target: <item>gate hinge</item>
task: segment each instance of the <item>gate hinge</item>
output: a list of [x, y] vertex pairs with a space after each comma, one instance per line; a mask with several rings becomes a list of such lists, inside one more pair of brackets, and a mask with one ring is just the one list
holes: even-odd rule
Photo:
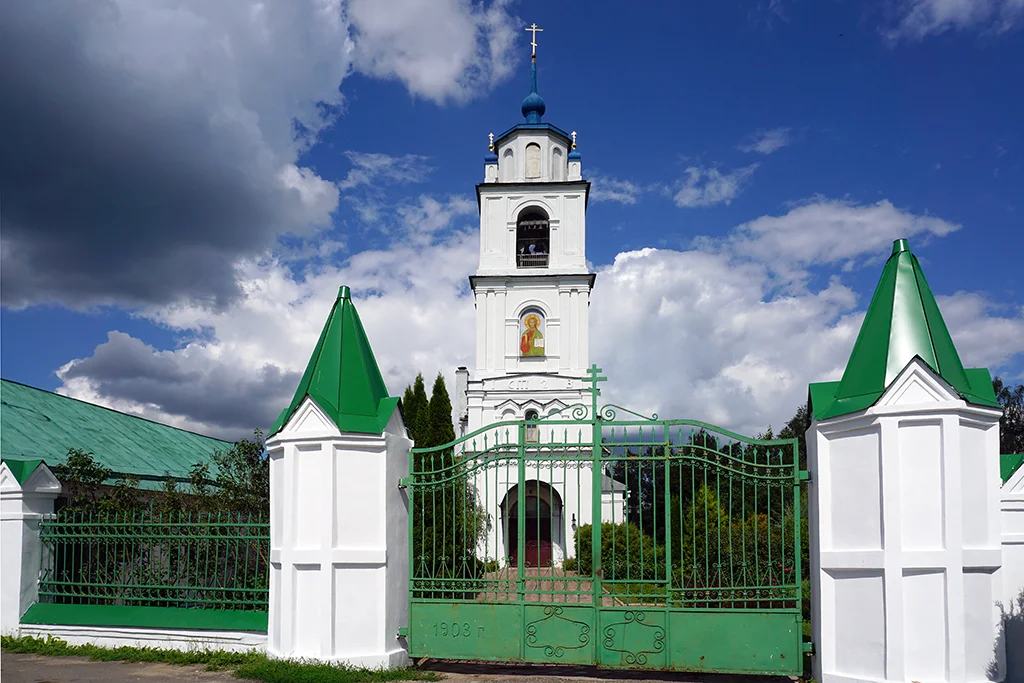
[[397, 638], [404, 638], [408, 637], [409, 633], [409, 627], [398, 627]]
[[398, 488], [403, 489], [408, 487], [410, 479], [410, 477], [404, 477], [399, 479]]
[[800, 470], [798, 474], [798, 481], [808, 481], [811, 479], [810, 472], [807, 470]]
[[815, 650], [813, 641], [804, 641], [802, 644], [802, 649], [803, 653], [813, 655], [815, 654]]

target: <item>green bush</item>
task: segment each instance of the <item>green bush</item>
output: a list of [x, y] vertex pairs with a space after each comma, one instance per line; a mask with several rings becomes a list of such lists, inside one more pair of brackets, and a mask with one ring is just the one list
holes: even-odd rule
[[[644, 533], [636, 525], [625, 523], [614, 524], [606, 522], [601, 526], [601, 564], [604, 580], [650, 580], [663, 579], [665, 575], [665, 548], [655, 543], [652, 537]], [[576, 531], [574, 537], [575, 546], [578, 550], [578, 559], [571, 559], [566, 562], [565, 568], [587, 576], [593, 572], [592, 561], [592, 525], [582, 525]]]

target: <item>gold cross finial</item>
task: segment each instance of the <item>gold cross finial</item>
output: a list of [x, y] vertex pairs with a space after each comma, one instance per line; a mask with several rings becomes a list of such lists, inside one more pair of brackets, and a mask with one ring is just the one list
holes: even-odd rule
[[576, 140], [577, 136], [577, 132], [572, 130], [571, 134], [572, 140], [572, 148], [575, 149], [577, 145]]
[[532, 50], [532, 56], [535, 57], [536, 55], [536, 49], [537, 45], [536, 40], [536, 32], [543, 32], [543, 29], [537, 27], [536, 23], [533, 23], [531, 26], [524, 29], [528, 32], [532, 32], [532, 38], [531, 42]]
[[489, 133], [488, 138], [489, 136], [489, 144], [488, 149], [493, 151], [494, 147], [494, 135], [493, 133]]

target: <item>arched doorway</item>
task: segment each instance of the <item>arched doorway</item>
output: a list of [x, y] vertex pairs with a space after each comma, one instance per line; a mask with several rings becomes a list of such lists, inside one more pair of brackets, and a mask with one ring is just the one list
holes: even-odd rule
[[525, 483], [525, 509], [520, 511], [518, 484], [509, 490], [501, 506], [502, 517], [505, 529], [506, 553], [509, 565], [516, 565], [518, 561], [520, 516], [525, 516], [524, 555], [524, 566], [531, 567], [552, 566], [554, 561], [554, 547], [562, 542], [564, 522], [561, 497], [549, 483], [532, 480]]

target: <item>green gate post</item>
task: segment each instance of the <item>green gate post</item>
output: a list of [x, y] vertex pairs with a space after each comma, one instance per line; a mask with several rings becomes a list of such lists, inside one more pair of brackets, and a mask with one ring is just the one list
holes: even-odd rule
[[601, 393], [597, 383], [608, 379], [600, 375], [601, 370], [595, 363], [588, 370], [591, 385], [592, 401], [591, 409], [592, 431], [592, 541], [591, 561], [593, 580], [594, 606], [599, 609], [603, 603], [602, 596], [602, 509], [602, 484], [603, 470], [601, 466], [602, 440], [602, 429], [600, 417], [598, 413], [598, 397]]

